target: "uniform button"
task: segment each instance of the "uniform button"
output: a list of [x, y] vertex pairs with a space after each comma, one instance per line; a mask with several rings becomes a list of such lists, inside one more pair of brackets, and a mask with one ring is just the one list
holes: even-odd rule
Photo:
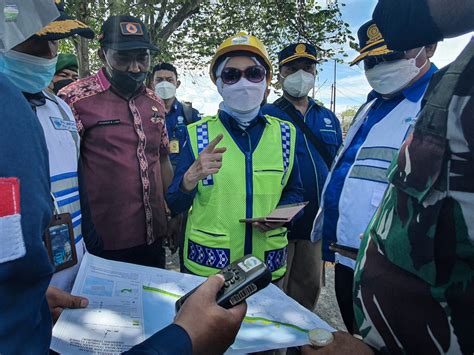
[[230, 286], [229, 282], [225, 282], [224, 287], [226, 288]]
[[240, 279], [240, 277], [237, 273], [237, 275], [235, 275], [235, 279], [238, 280]]
[[235, 280], [233, 279], [229, 281], [231, 282], [229, 283], [234, 284], [235, 282]]

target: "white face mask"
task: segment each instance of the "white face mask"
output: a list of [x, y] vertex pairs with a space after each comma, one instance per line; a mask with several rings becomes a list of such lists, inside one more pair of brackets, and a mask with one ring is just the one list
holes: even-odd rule
[[396, 60], [397, 61], [383, 62], [378, 64], [372, 68], [365, 71], [366, 78], [373, 89], [380, 94], [385, 95], [393, 94], [402, 90], [418, 75], [424, 66], [428, 63], [428, 58], [421, 68], [417, 68], [416, 61], [424, 48], [423, 46], [415, 58]]
[[219, 94], [221, 95], [226, 106], [238, 113], [249, 113], [260, 107], [261, 102], [262, 103], [267, 85], [265, 79], [258, 83], [253, 83], [242, 77], [237, 83], [231, 85], [223, 84], [221, 79], [219, 78], [216, 83]]
[[167, 81], [163, 81], [155, 85], [155, 93], [161, 98], [165, 100], [175, 97], [176, 93], [176, 89], [177, 89], [175, 85]]
[[314, 86], [315, 80], [315, 75], [307, 72], [301, 69], [294, 73], [289, 75], [284, 79], [283, 84], [283, 88], [285, 92], [292, 96], [296, 98], [307, 96], [310, 91]]

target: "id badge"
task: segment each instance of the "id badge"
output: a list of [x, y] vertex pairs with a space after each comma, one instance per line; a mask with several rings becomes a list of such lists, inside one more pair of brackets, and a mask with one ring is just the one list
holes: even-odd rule
[[71, 215], [68, 213], [54, 215], [44, 235], [44, 240], [48, 253], [51, 262], [55, 268], [55, 272], [57, 272], [75, 265], [78, 263]]
[[175, 154], [179, 154], [180, 150], [179, 141], [178, 139], [172, 139], [170, 142], [170, 153]]

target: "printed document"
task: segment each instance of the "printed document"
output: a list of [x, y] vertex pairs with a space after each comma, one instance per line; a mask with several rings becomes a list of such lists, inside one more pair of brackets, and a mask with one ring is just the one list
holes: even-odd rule
[[[73, 289], [71, 293], [89, 298], [89, 305], [86, 309], [64, 310], [54, 328], [51, 348], [59, 353], [70, 354], [106, 353], [113, 354], [125, 351], [172, 323], [175, 315], [175, 303], [177, 299], [205, 281], [205, 278], [171, 271], [103, 259], [87, 254], [83, 258]], [[335, 331], [316, 315], [309, 311], [287, 296], [271, 283], [268, 287], [247, 299], [248, 311], [235, 342], [227, 352], [229, 354], [241, 354], [308, 344], [308, 331], [315, 328], [323, 328], [331, 331]]]

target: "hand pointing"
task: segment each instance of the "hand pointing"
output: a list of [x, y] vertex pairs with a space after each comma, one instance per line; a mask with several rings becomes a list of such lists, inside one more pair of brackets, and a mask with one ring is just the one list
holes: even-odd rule
[[198, 158], [190, 167], [183, 177], [182, 185], [182, 189], [186, 191], [192, 191], [197, 185], [199, 181], [210, 175], [218, 173], [222, 166], [223, 154], [226, 150], [226, 147], [215, 148], [223, 138], [223, 134], [219, 134], [215, 139], [211, 141], [207, 147], [203, 149]]

